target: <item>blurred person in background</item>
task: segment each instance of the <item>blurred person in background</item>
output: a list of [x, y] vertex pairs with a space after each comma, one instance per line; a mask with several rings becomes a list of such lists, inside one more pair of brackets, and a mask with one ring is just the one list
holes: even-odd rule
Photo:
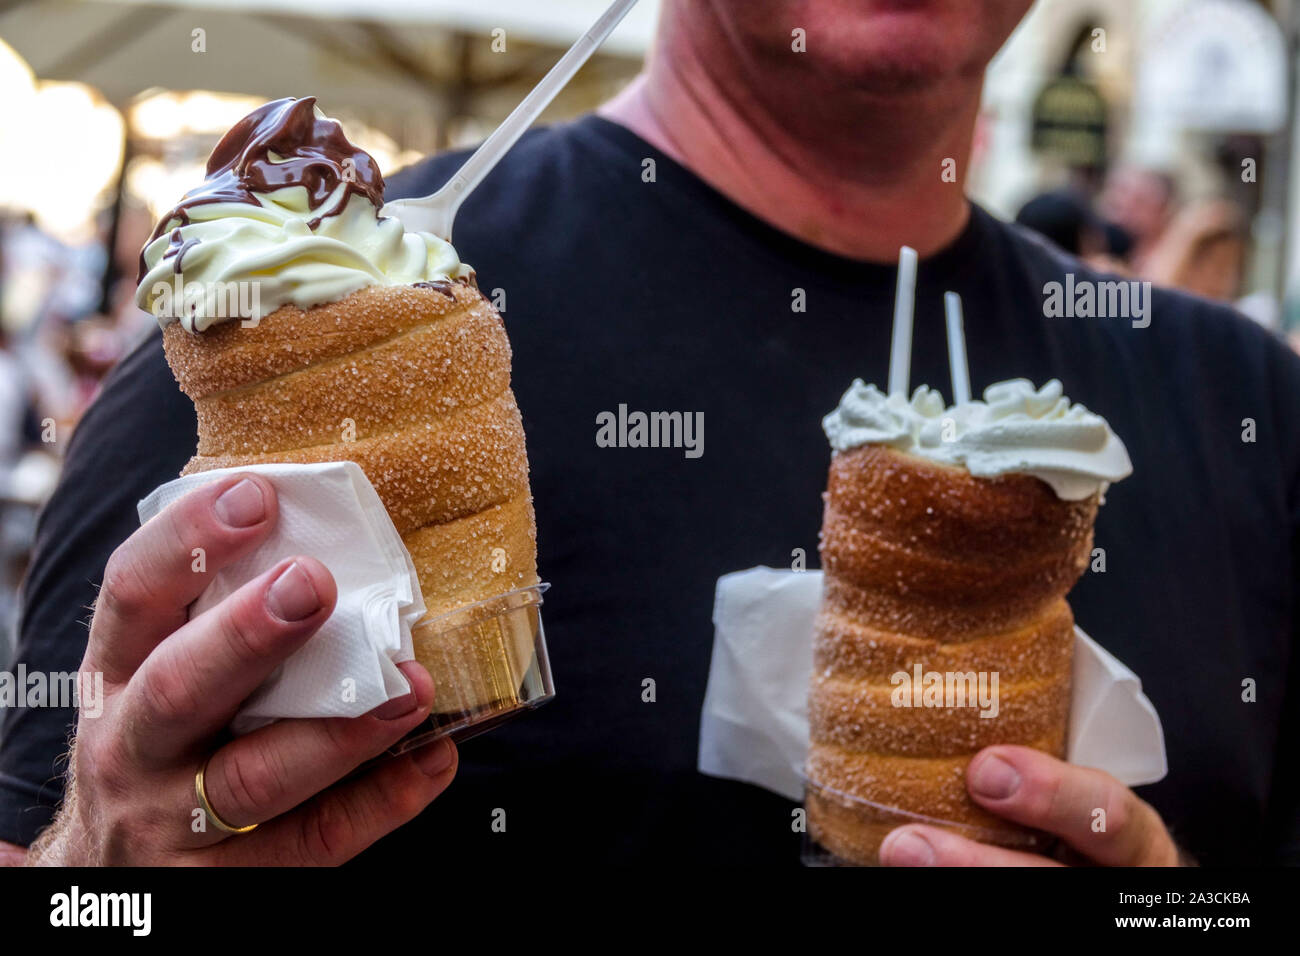
[[0, 324], [0, 492], [7, 492], [10, 482], [10, 476], [21, 456], [28, 439], [27, 428], [32, 405], [29, 381], [17, 356], [11, 351], [9, 337]]
[[1099, 201], [1099, 213], [1105, 220], [1122, 228], [1133, 242], [1127, 259], [1134, 274], [1144, 275], [1146, 261], [1171, 221], [1177, 207], [1177, 189], [1173, 177], [1163, 172], [1132, 165], [1119, 165], [1107, 177]]
[[17, 587], [25, 568], [34, 531], [35, 509], [53, 489], [54, 474], [40, 467], [39, 454], [27, 451], [39, 443], [39, 429], [30, 381], [21, 362], [11, 349], [9, 338], [0, 322], [0, 670], [7, 668], [17, 614]]
[[1147, 255], [1143, 277], [1157, 283], [1177, 288], [1218, 301], [1232, 303], [1238, 298], [1243, 282], [1247, 250], [1246, 220], [1239, 208], [1230, 201], [1217, 199], [1193, 203], [1177, 214]]
[[1107, 252], [1105, 231], [1091, 209], [1086, 197], [1074, 190], [1062, 189], [1039, 194], [1024, 204], [1015, 217], [1015, 221], [1041, 234], [1065, 252], [1083, 258]]
[[1062, 250], [1077, 257], [1103, 271], [1122, 273], [1128, 271], [1122, 257], [1128, 252], [1127, 234], [1097, 217], [1086, 194], [1074, 189], [1060, 189], [1039, 194], [1024, 204], [1016, 215], [1015, 221], [1045, 237]]
[[97, 312], [106, 251], [99, 239], [71, 245], [44, 231], [30, 213], [13, 218], [0, 232], [4, 286], [3, 303], [11, 351], [21, 365], [34, 398], [38, 420], [52, 419], [58, 436], [49, 448], [60, 452], [105, 376], [152, 321], [133, 304], [130, 287], [120, 282], [110, 302], [115, 314], [108, 318]]
[[124, 353], [123, 336], [112, 318], [96, 314], [70, 324], [65, 342], [64, 358], [71, 372], [74, 392], [72, 398], [78, 419], [97, 394], [104, 378]]

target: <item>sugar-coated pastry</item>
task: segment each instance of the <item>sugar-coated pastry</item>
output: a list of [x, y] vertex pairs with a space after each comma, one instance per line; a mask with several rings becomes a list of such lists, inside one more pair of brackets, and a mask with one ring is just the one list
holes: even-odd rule
[[815, 628], [811, 686], [808, 812], [810, 833], [821, 845], [847, 862], [875, 863], [881, 841], [896, 825], [921, 817], [974, 828], [984, 840], [1013, 843], [1025, 836], [1023, 829], [986, 811], [969, 799], [965, 771], [976, 751], [993, 744], [1021, 744], [1064, 757], [1070, 702], [1074, 618], [1064, 597], [1090, 561], [1094, 518], [1105, 486], [1129, 473], [1127, 453], [1102, 419], [1063, 398], [1055, 381], [1036, 391], [1025, 381], [1001, 383], [986, 391], [986, 400], [947, 409], [935, 393], [919, 388], [912, 400], [884, 394], [858, 381], [824, 423], [833, 447], [820, 546], [825, 588]]

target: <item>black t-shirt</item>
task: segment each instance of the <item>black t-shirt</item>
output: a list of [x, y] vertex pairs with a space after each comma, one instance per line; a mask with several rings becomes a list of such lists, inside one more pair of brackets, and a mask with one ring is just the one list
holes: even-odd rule
[[[829, 451], [820, 423], [855, 376], [882, 383], [887, 373], [895, 268], [832, 256], [760, 222], [626, 129], [592, 117], [527, 135], [461, 211], [455, 245], [502, 309], [514, 349], [514, 386], [527, 430], [543, 578], [554, 583], [543, 610], [559, 696], [548, 706], [463, 745], [459, 778], [420, 818], [362, 855], [357, 866], [432, 859], [441, 873], [460, 865], [575, 857], [591, 863], [795, 863], [799, 848], [788, 801], [749, 785], [703, 777], [696, 769], [699, 720], [710, 658], [714, 583], [721, 574], [758, 565], [789, 566], [795, 548], [815, 559]], [[1047, 284], [1100, 278], [1040, 240], [977, 209], [957, 241], [920, 265], [912, 381], [949, 391], [941, 295], [950, 289], [963, 295], [974, 389], [1008, 378], [1062, 379], [1068, 395], [1104, 416], [1129, 447], [1135, 474], [1112, 488], [1095, 527], [1107, 570], [1087, 573], [1069, 597], [1079, 624], [1139, 674], [1163, 721], [1170, 767], [1165, 781], [1141, 789], [1185, 847], [1208, 863], [1299, 859], [1297, 618], [1300, 498], [1300, 358], [1228, 308], [1157, 290], [1144, 328], [1127, 319], [1045, 316]], [[19, 659], [30, 669], [72, 670], [84, 653], [86, 615], [109, 552], [137, 526], [135, 501], [176, 474], [195, 448], [195, 418], [152, 336], [118, 368], [72, 440], [64, 479], [40, 523], [35, 559], [26, 586]], [[53, 709], [7, 712], [0, 749], [0, 838], [26, 844], [51, 817], [71, 714]], [[598, 415], [630, 410], [704, 413], [703, 456], [692, 458], [681, 448], [609, 448], [596, 443]], [[459, 157], [438, 157], [392, 178], [390, 197], [432, 192], [457, 167]], [[494, 810], [505, 810], [506, 832], [493, 830]], [[1255, 701], [1242, 700], [1245, 680], [1256, 682]], [[655, 680], [654, 702], [643, 699], [645, 679]]]

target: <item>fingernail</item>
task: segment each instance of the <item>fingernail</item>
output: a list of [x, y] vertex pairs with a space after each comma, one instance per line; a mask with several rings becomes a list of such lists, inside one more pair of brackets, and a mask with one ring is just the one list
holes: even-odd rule
[[260, 522], [265, 519], [266, 510], [263, 492], [258, 484], [248, 479], [243, 479], [222, 493], [214, 504], [214, 509], [219, 519], [228, 526], [238, 528], [247, 528]]
[[880, 856], [882, 863], [891, 866], [933, 866], [936, 862], [936, 856], [933, 847], [926, 839], [914, 831], [908, 830], [896, 830], [887, 837], [881, 847]]
[[403, 696], [389, 700], [372, 711], [372, 716], [381, 720], [392, 720], [407, 715], [416, 709], [417, 701], [414, 692], [409, 692]]
[[274, 615], [285, 622], [294, 622], [302, 620], [314, 613], [321, 605], [319, 597], [309, 577], [298, 562], [294, 562], [275, 579], [268, 590], [266, 597], [267, 606]]
[[990, 755], [978, 763], [971, 776], [970, 785], [973, 792], [990, 799], [1005, 799], [1015, 793], [1021, 782], [1020, 775], [1012, 765], [1000, 757]]
[[438, 777], [451, 766], [454, 756], [452, 746], [447, 740], [440, 740], [416, 750], [413, 755], [414, 762], [427, 777]]

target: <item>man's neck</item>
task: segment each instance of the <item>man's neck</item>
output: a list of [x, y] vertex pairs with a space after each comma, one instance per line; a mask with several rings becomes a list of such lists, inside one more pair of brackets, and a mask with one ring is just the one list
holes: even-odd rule
[[840, 90], [799, 90], [799, 101], [783, 103], [782, 77], [758, 83], [709, 63], [710, 51], [698, 49], [690, 38], [667, 35], [660, 41], [673, 46], [671, 54], [654, 57], [646, 73], [600, 110], [601, 115], [632, 130], [750, 212], [787, 233], [816, 246], [851, 258], [882, 262], [896, 260], [900, 245], [911, 245], [924, 256], [942, 249], [962, 231], [970, 215], [964, 185], [979, 97], [978, 77], [959, 88], [873, 97]]

